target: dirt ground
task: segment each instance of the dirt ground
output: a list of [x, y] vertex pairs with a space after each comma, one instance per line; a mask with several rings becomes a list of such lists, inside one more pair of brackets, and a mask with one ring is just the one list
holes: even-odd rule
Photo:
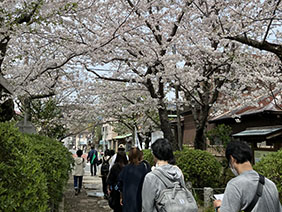
[[[75, 197], [75, 193], [73, 185], [73, 179], [71, 175], [64, 193], [64, 199], [62, 204], [63, 206], [60, 212], [108, 212], [112, 211], [108, 205], [108, 202], [102, 197], [98, 197], [88, 196], [87, 193], [92, 192], [98, 192], [98, 194], [102, 194], [101, 184], [101, 178], [100, 178], [96, 176], [91, 176], [87, 175], [89, 176], [84, 176], [83, 183], [83, 188], [80, 193], [76, 196]], [[91, 187], [92, 188], [87, 188], [87, 187]]]

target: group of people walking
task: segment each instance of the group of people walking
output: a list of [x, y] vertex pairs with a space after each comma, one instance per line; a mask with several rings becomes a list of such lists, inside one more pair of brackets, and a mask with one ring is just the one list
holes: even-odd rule
[[128, 156], [126, 155], [125, 150], [123, 146], [119, 146], [117, 153], [113, 156], [114, 158], [113, 164], [111, 164], [111, 167], [107, 176], [106, 183], [107, 189], [106, 194], [108, 197], [110, 207], [116, 212], [129, 211], [141, 211], [141, 204], [142, 200], [141, 193], [143, 181], [146, 174], [151, 171], [151, 167], [147, 162], [143, 160], [143, 152], [136, 147], [131, 148], [129, 151]]
[[[124, 146], [119, 146], [117, 153], [113, 154], [108, 150], [106, 150], [101, 163], [108, 163], [108, 171], [102, 174], [103, 191], [106, 199], [108, 199], [110, 207], [116, 212], [181, 212], [196, 212], [198, 209], [196, 202], [191, 192], [186, 188], [182, 171], [175, 165], [175, 160], [170, 142], [165, 139], [157, 139], [151, 146], [151, 150], [154, 157], [155, 166], [151, 167], [148, 162], [143, 160], [143, 152], [136, 147], [130, 149], [127, 157]], [[279, 200], [279, 195], [275, 184], [270, 180], [264, 177], [262, 186], [259, 195], [257, 189], [262, 177], [255, 171], [252, 168], [251, 162], [252, 158], [252, 152], [249, 146], [244, 142], [233, 141], [229, 143], [226, 149], [226, 157], [232, 170], [236, 177], [228, 183], [222, 200], [216, 200], [214, 203], [215, 211], [226, 212], [238, 212], [242, 210], [246, 211], [261, 212], [282, 212], [281, 204]], [[81, 186], [80, 177], [79, 180], [76, 191], [79, 193]], [[77, 164], [86, 163], [81, 159], [76, 159]]]

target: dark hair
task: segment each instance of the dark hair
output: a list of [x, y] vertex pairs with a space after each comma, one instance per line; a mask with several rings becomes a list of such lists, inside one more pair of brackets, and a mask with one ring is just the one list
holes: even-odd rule
[[229, 164], [231, 157], [229, 156], [232, 156], [235, 160], [236, 158], [236, 162], [241, 164], [242, 163], [249, 161], [250, 163], [252, 160], [252, 151], [248, 144], [246, 142], [242, 141], [232, 141], [227, 145], [225, 154], [227, 161], [228, 159], [228, 164]]
[[95, 146], [91, 145], [91, 149], [94, 149], [94, 147]]
[[110, 156], [110, 150], [108, 149], [106, 149], [104, 153], [104, 156]]
[[124, 166], [128, 164], [128, 159], [127, 161], [126, 153], [123, 151], [118, 151], [117, 154], [116, 158], [114, 163], [118, 163], [120, 166]]
[[114, 150], [110, 150], [110, 155], [108, 156], [112, 156], [116, 153], [115, 152]]
[[166, 161], [170, 164], [175, 164], [175, 159], [173, 153], [172, 147], [170, 143], [167, 139], [161, 138], [159, 139], [157, 139], [151, 146], [151, 147], [153, 154], [157, 159]]
[[79, 149], [79, 151], [78, 149], [76, 153], [78, 157], [81, 157], [83, 153], [83, 151]]
[[139, 150], [140, 149], [136, 147], [132, 147], [129, 152], [129, 160], [130, 164], [138, 165], [142, 159], [143, 155], [143, 153]]

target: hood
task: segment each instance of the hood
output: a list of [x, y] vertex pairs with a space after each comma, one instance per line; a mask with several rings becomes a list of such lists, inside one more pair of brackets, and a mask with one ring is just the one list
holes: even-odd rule
[[75, 164], [79, 165], [83, 163], [83, 158], [81, 157], [76, 157], [75, 160]]
[[177, 166], [168, 164], [167, 165], [163, 165], [155, 168], [157, 169], [161, 169], [165, 176], [166, 177], [171, 181], [174, 182], [178, 181], [179, 182], [182, 178], [183, 180], [182, 176], [182, 172], [181, 171]]

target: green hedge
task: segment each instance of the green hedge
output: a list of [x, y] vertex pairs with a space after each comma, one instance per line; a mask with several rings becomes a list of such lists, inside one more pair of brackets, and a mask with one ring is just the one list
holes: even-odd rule
[[48, 190], [48, 195], [50, 196], [49, 203], [49, 208], [57, 208], [58, 204], [61, 200], [63, 195], [63, 189], [67, 181], [69, 176], [70, 166], [73, 160], [72, 155], [61, 143], [54, 139], [48, 137], [37, 135], [30, 135], [31, 141], [33, 141], [33, 150], [37, 155], [37, 160], [42, 161], [41, 165], [42, 169], [45, 174], [47, 180]]
[[41, 136], [31, 136], [22, 134], [15, 128], [13, 123], [9, 123], [0, 123], [0, 211], [10, 212], [11, 211], [37, 211], [39, 212], [52, 211], [58, 204], [62, 195], [63, 186], [66, 184], [70, 168], [70, 164], [72, 160], [72, 156], [62, 144], [57, 141]]
[[217, 187], [220, 177], [222, 170], [222, 166], [214, 156], [210, 153], [205, 151], [185, 148], [181, 151], [175, 151], [176, 162], [177, 166], [181, 169], [184, 175], [185, 181], [191, 181], [193, 188], [213, 187]]
[[282, 202], [282, 150], [279, 150], [279, 151], [271, 153], [265, 156], [258, 162], [254, 165], [254, 169], [261, 174], [265, 176], [271, 180], [276, 184], [279, 194], [280, 201]]
[[[183, 151], [175, 151], [174, 153], [176, 160], [176, 164], [182, 171], [186, 182], [189, 181], [191, 182], [193, 187], [198, 188], [202, 188], [206, 186], [211, 187], [217, 187], [220, 180], [220, 176], [222, 172], [222, 167], [220, 163], [213, 155], [205, 151], [185, 148], [184, 147]], [[152, 165], [154, 165], [153, 158], [153, 154], [152, 156], [151, 150], [143, 150], [144, 155], [144, 159], [148, 161]]]
[[[36, 158], [34, 154], [30, 151], [31, 147], [29, 143], [29, 139], [21, 134], [18, 130], [14, 128], [12, 124], [8, 123], [0, 123], [0, 143], [1, 141], [0, 150], [0, 201], [0, 211], [10, 212], [11, 211], [47, 211], [48, 206], [47, 202], [49, 198], [47, 191], [47, 183], [45, 175], [42, 170], [40, 163]], [[29, 151], [29, 155], [25, 153]]]
[[147, 161], [151, 166], [154, 166], [154, 158], [152, 154], [150, 149], [146, 149], [142, 150], [143, 152], [143, 159]]

